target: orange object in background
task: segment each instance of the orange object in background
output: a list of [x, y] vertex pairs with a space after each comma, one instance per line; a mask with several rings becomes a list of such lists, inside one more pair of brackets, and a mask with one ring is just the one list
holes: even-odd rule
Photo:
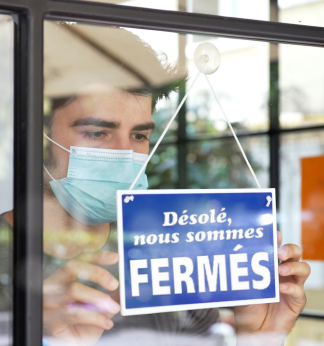
[[308, 260], [324, 260], [324, 156], [317, 156], [319, 157], [301, 158], [301, 185], [302, 231], [302, 239], [303, 259]]

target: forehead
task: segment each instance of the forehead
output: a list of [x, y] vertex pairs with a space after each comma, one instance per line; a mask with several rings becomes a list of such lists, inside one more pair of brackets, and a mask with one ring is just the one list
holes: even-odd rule
[[147, 121], [151, 119], [152, 98], [151, 95], [139, 95], [130, 93], [130, 92], [103, 85], [90, 85], [79, 92], [73, 100], [65, 106], [58, 108], [55, 112], [55, 121], [64, 122], [72, 122], [83, 117], [94, 117], [118, 122], [129, 121], [132, 117], [134, 121], [136, 118], [140, 121]]

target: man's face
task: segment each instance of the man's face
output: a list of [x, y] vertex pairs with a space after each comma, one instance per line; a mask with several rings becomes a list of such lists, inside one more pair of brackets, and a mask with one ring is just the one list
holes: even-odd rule
[[[51, 129], [51, 136], [54, 141], [68, 149], [72, 146], [89, 147], [107, 149], [113, 149], [132, 150], [135, 152], [148, 154], [149, 148], [149, 136], [154, 127], [151, 116], [152, 98], [149, 96], [137, 96], [124, 91], [109, 87], [96, 85], [88, 88], [78, 95], [77, 99], [70, 103], [70, 104], [55, 111], [53, 123]], [[54, 178], [59, 179], [67, 176], [69, 157], [69, 153], [52, 143], [52, 152], [55, 166], [54, 171]]]

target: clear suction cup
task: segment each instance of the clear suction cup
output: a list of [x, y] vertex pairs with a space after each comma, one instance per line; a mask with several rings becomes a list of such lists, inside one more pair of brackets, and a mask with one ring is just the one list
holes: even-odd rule
[[196, 49], [194, 55], [194, 61], [199, 71], [206, 75], [208, 75], [212, 74], [219, 68], [221, 60], [220, 54], [217, 48], [212, 44], [208, 42], [204, 42], [199, 45]]

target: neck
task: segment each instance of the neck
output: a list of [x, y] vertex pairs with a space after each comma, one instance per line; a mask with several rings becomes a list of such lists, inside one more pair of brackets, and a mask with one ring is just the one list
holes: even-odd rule
[[108, 238], [110, 227], [110, 223], [91, 226], [85, 225], [72, 218], [59, 203], [55, 197], [49, 196], [45, 192], [44, 197], [44, 252], [55, 257], [67, 258], [73, 258], [82, 253], [96, 251], [100, 250], [106, 242]]

